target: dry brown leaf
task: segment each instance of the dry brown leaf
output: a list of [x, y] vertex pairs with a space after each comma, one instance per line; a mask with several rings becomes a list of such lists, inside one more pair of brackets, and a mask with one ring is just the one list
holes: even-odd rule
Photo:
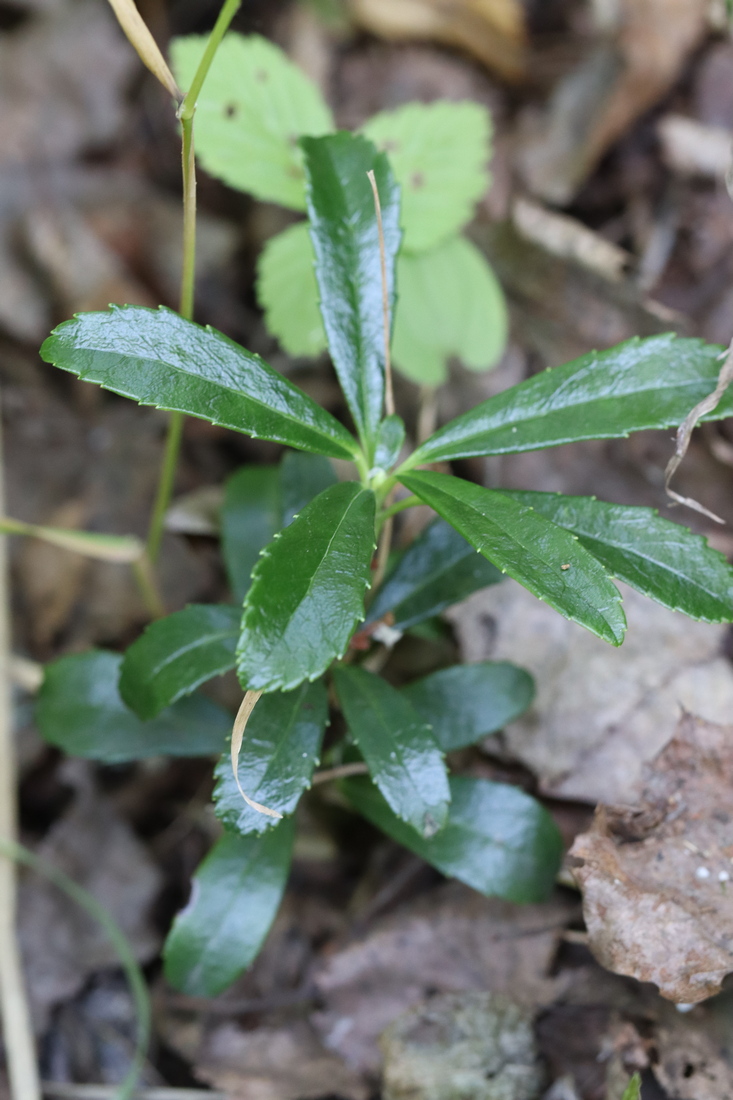
[[722, 1100], [733, 1095], [733, 1069], [722, 1055], [719, 1045], [706, 1029], [686, 1026], [682, 1023], [660, 1028], [655, 1037], [658, 1060], [653, 1066], [654, 1075], [670, 1096], [680, 1100]]
[[350, 9], [355, 20], [371, 32], [391, 40], [428, 40], [464, 49], [508, 80], [517, 80], [522, 76], [525, 65], [526, 34], [523, 8], [519, 0], [350, 0]]
[[[89, 571], [89, 560], [73, 551], [65, 550], [39, 539], [27, 539], [18, 557], [18, 567], [21, 584], [30, 610], [30, 629], [35, 642], [43, 647], [49, 644], [57, 632], [64, 626], [71, 611], [78, 599]], [[82, 529], [88, 517], [89, 509], [85, 500], [71, 500], [60, 506], [47, 519], [47, 526]]]
[[366, 1100], [368, 1091], [355, 1075], [333, 1054], [324, 1049], [309, 1024], [302, 1019], [276, 1028], [265, 1027], [246, 1031], [229, 1022], [213, 1030], [207, 1038], [203, 1055], [196, 1065], [196, 1075], [223, 1091], [232, 1100], [308, 1100], [335, 1095], [347, 1100]]
[[[92, 893], [126, 935], [138, 961], [147, 962], [156, 954], [160, 937], [151, 924], [150, 910], [161, 884], [161, 875], [145, 849], [106, 798], [98, 797], [91, 784], [88, 765], [79, 761], [66, 761], [63, 776], [77, 788], [77, 796], [69, 812], [54, 825], [37, 849], [38, 855], [52, 863]], [[95, 970], [119, 965], [118, 955], [101, 927], [73, 901], [41, 877], [30, 876], [21, 887], [19, 932], [36, 1029], [44, 1030], [51, 1007], [75, 994]]]
[[475, 990], [508, 993], [519, 1002], [533, 1005], [551, 1000], [556, 984], [546, 975], [562, 929], [572, 915], [572, 904], [561, 898], [541, 906], [519, 906], [483, 897], [456, 883], [438, 889], [416, 902], [375, 923], [373, 930], [362, 940], [349, 945], [322, 961], [315, 974], [315, 983], [324, 1001], [324, 1009], [312, 1015], [326, 1046], [340, 1054], [352, 1067], [375, 1074], [382, 1063], [377, 1043], [379, 1036], [399, 1014], [419, 1003], [431, 992], [454, 993]]
[[632, 805], [600, 806], [590, 831], [577, 838], [569, 856], [572, 870], [583, 892], [585, 917], [593, 953], [606, 968], [657, 985], [663, 996], [678, 1003], [696, 1003], [719, 991], [723, 978], [733, 970], [733, 837], [733, 728], [710, 724], [687, 714], [682, 718], [672, 741], [645, 770], [642, 797]]
[[601, 41], [592, 54], [557, 86], [547, 112], [528, 120], [520, 162], [525, 181], [534, 193], [554, 203], [567, 204], [610, 146], [642, 115], [667, 93], [679, 75], [684, 63], [708, 31], [709, 0], [621, 0], [613, 42]]
[[536, 773], [545, 793], [592, 803], [628, 801], [641, 776], [642, 764], [655, 756], [671, 736], [683, 707], [712, 721], [725, 722], [733, 712], [733, 670], [723, 653], [728, 627], [693, 622], [684, 615], [665, 609], [621, 584], [629, 627], [623, 646], [616, 649], [564, 619], [512, 581], [479, 592], [447, 614], [454, 625], [465, 661], [508, 660], [527, 668], [536, 678], [537, 694], [531, 709], [505, 729], [502, 743], [509, 753]]

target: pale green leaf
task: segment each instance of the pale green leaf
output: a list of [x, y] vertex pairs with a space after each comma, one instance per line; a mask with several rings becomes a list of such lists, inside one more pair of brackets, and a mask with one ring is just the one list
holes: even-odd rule
[[315, 357], [327, 349], [326, 336], [318, 304], [318, 288], [314, 269], [315, 257], [306, 222], [301, 222], [285, 230], [268, 241], [258, 259], [256, 288], [258, 300], [264, 312], [266, 325], [288, 354], [297, 357]]

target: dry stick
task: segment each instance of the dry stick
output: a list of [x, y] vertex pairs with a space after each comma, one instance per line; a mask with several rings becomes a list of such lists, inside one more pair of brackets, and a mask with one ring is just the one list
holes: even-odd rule
[[680, 426], [677, 433], [675, 452], [665, 469], [665, 489], [672, 502], [686, 506], [704, 515], [718, 523], [723, 524], [724, 520], [693, 499], [682, 496], [670, 489], [670, 481], [684, 458], [688, 449], [692, 433], [701, 418], [715, 409], [733, 379], [733, 340], [724, 356], [724, 360], [714, 391], [696, 405], [691, 411]]
[[[13, 1100], [39, 1100], [41, 1093], [37, 1067], [35, 1046], [16, 934], [17, 882], [15, 865], [12, 859], [0, 857], [0, 996], [5, 1052]], [[12, 725], [12, 705], [10, 689], [10, 626], [6, 536], [0, 536], [0, 840], [15, 843], [17, 832], [17, 804], [15, 754]], [[4, 480], [0, 438], [0, 512], [4, 512]]]
[[262, 691], [247, 691], [235, 719], [231, 741], [231, 765], [237, 787], [245, 803], [258, 812], [276, 819], [281, 819], [283, 815], [251, 799], [244, 791], [241, 785], [238, 774], [238, 764], [246, 726], [256, 704], [262, 695]]
[[365, 775], [369, 773], [368, 766], [362, 762], [354, 762], [315, 772], [312, 778], [311, 785], [316, 786], [334, 780], [360, 775]]

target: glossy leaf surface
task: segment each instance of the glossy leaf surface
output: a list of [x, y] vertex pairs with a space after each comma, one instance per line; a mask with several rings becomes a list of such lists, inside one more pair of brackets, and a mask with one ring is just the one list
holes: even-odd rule
[[352, 735], [369, 768], [371, 776], [394, 813], [423, 836], [432, 836], [444, 826], [447, 819], [450, 794], [443, 756], [430, 727], [404, 696], [382, 678], [362, 669], [342, 665], [334, 670], [334, 679], [342, 709]]
[[374, 200], [367, 173], [373, 170], [381, 203], [385, 243], [388, 295], [393, 314], [395, 296], [394, 263], [400, 243], [399, 214], [399, 192], [385, 154], [377, 154], [372, 143], [343, 131], [327, 137], [301, 139], [306, 158], [307, 200], [322, 315], [331, 355], [343, 392], [362, 439], [373, 439], [383, 412], [384, 390], [384, 321], [379, 236]]
[[487, 110], [478, 104], [470, 102], [450, 102], [443, 100], [431, 104], [411, 103], [393, 110], [381, 112], [367, 122], [362, 131], [378, 148], [387, 152], [396, 178], [402, 189], [404, 244], [405, 251], [415, 252], [431, 249], [459, 231], [472, 216], [475, 203], [483, 196], [489, 185], [487, 166], [490, 155], [491, 120]]
[[[284, 816], [293, 812], [304, 790], [309, 787], [313, 771], [319, 759], [323, 735], [328, 719], [328, 702], [326, 690], [321, 681], [302, 684], [292, 692], [264, 695], [258, 702], [247, 725], [238, 763], [238, 774], [242, 789], [255, 801]], [[214, 793], [215, 813], [230, 831], [241, 833], [264, 832], [277, 824], [274, 819], [255, 810], [243, 801], [232, 772], [230, 753], [223, 753], [215, 772], [217, 783]]]
[[557, 494], [511, 491], [508, 495], [576, 535], [582, 545], [602, 563], [611, 574], [667, 607], [706, 622], [730, 622], [733, 618], [733, 571], [723, 555], [709, 546], [706, 539], [683, 526], [664, 519], [654, 509], [610, 504], [586, 497], [570, 497]]
[[219, 993], [232, 983], [255, 959], [275, 918], [286, 884], [291, 861], [294, 830], [292, 820], [286, 820], [262, 835], [252, 834], [245, 837], [226, 833], [218, 840], [194, 875], [191, 897], [187, 906], [177, 915], [164, 947], [165, 976], [172, 986], [189, 995], [211, 997]]
[[375, 500], [373, 493], [350, 481], [332, 486], [316, 497], [264, 552], [257, 563], [244, 608], [242, 631], [237, 651], [239, 679], [245, 689], [268, 692], [293, 688], [306, 679], [317, 679], [334, 659], [341, 657], [358, 622], [362, 621], [364, 594], [370, 582], [370, 565], [374, 547]]
[[449, 524], [442, 520], [436, 520], [411, 544], [379, 590], [369, 608], [368, 621], [375, 621], [390, 612], [394, 615], [394, 627], [402, 630], [434, 616], [479, 589], [501, 581], [503, 577], [500, 571], [482, 556]]
[[353, 779], [343, 782], [342, 789], [354, 807], [376, 826], [449, 877], [454, 877], [483, 894], [521, 903], [541, 902], [551, 892], [562, 857], [562, 838], [551, 817], [539, 803], [516, 787], [473, 778], [453, 777], [450, 781], [452, 798], [448, 823], [442, 831], [426, 840], [394, 815], [369, 779]]
[[[624, 437], [636, 430], [677, 426], [697, 403], [714, 390], [720, 368], [720, 348], [695, 339], [677, 338], [672, 333], [639, 340], [635, 338], [607, 351], [591, 353], [562, 366], [541, 373], [487, 400], [438, 430], [412, 456], [411, 465], [472, 456], [521, 452], [586, 439]], [[720, 419], [733, 413], [733, 393], [729, 390], [719, 405], [706, 419]]]
[[337, 479], [333, 466], [329, 460], [322, 456], [287, 451], [281, 462], [280, 470], [282, 501], [282, 527], [288, 526], [304, 507], [323, 491], [336, 484]]
[[278, 339], [283, 348], [293, 357], [315, 357], [327, 349], [327, 341], [319, 306], [319, 292], [314, 269], [315, 257], [307, 223], [301, 221], [268, 240], [257, 262], [257, 298], [264, 312], [267, 327]]
[[393, 353], [395, 366], [406, 376], [419, 384], [440, 385], [448, 378], [448, 362], [454, 355], [470, 370], [486, 370], [496, 365], [507, 344], [508, 320], [505, 298], [495, 275], [476, 246], [464, 238], [454, 237], [427, 252], [415, 254], [402, 252], [397, 260], [397, 283], [399, 298], [395, 318]]
[[626, 626], [619, 593], [602, 566], [569, 532], [553, 524], [538, 513], [503, 494], [444, 474], [421, 472], [400, 478], [405, 486], [433, 508], [495, 565], [567, 618], [578, 623], [613, 645], [621, 644]]
[[282, 502], [281, 471], [279, 467], [268, 465], [248, 465], [235, 472], [226, 482], [223, 503], [220, 515], [222, 552], [231, 587], [237, 599], [241, 602], [249, 589], [251, 574], [262, 549], [270, 543], [282, 525]]
[[151, 719], [180, 698], [190, 694], [201, 684], [234, 667], [236, 645], [241, 617], [238, 608], [225, 605], [192, 605], [180, 611], [151, 623], [140, 637], [127, 649], [122, 663], [119, 686], [123, 701], [143, 719]]
[[40, 348], [43, 360], [142, 404], [182, 412], [247, 434], [313, 452], [344, 458], [353, 457], [357, 443], [337, 420], [259, 358], [215, 330], [194, 324], [167, 308], [112, 307], [106, 312], [80, 314], [56, 328]]
[[505, 662], [481, 662], [474, 664], [456, 665], [433, 673], [407, 686], [402, 692], [422, 718], [431, 725], [435, 738], [443, 751], [447, 752], [466, 747], [499, 730], [526, 710], [534, 698], [534, 681], [527, 671]]
[[229, 713], [202, 696], [196, 695], [183, 699], [150, 721], [143, 721], [124, 705], [119, 693], [118, 683], [122, 658], [121, 654], [100, 650], [92, 650], [86, 653], [64, 657], [46, 666], [44, 680], [38, 698], [36, 713], [39, 730], [46, 741], [69, 754], [110, 764], [121, 763], [160, 755], [189, 757], [220, 754], [231, 731], [232, 718]]
[[[197, 101], [196, 116], [196, 153], [206, 170], [232, 187], [252, 194], [257, 198], [298, 210], [306, 208], [302, 155], [296, 139], [304, 134], [324, 134], [334, 129], [331, 113], [313, 82], [274, 44], [261, 37], [228, 33], [219, 47]], [[207, 36], [189, 36], [172, 40], [171, 49], [173, 64], [179, 84], [185, 89], [189, 88], [207, 41]]]

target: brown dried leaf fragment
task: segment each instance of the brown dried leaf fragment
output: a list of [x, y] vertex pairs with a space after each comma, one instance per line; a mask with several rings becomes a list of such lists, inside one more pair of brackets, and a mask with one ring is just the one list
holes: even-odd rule
[[670, 744], [644, 769], [642, 797], [635, 806], [599, 806], [590, 832], [578, 836], [570, 853], [571, 866], [584, 895], [584, 914], [594, 955], [609, 969], [658, 986], [663, 996], [678, 1003], [696, 1003], [718, 992], [724, 978], [733, 968], [733, 728], [714, 725], [685, 713]]

